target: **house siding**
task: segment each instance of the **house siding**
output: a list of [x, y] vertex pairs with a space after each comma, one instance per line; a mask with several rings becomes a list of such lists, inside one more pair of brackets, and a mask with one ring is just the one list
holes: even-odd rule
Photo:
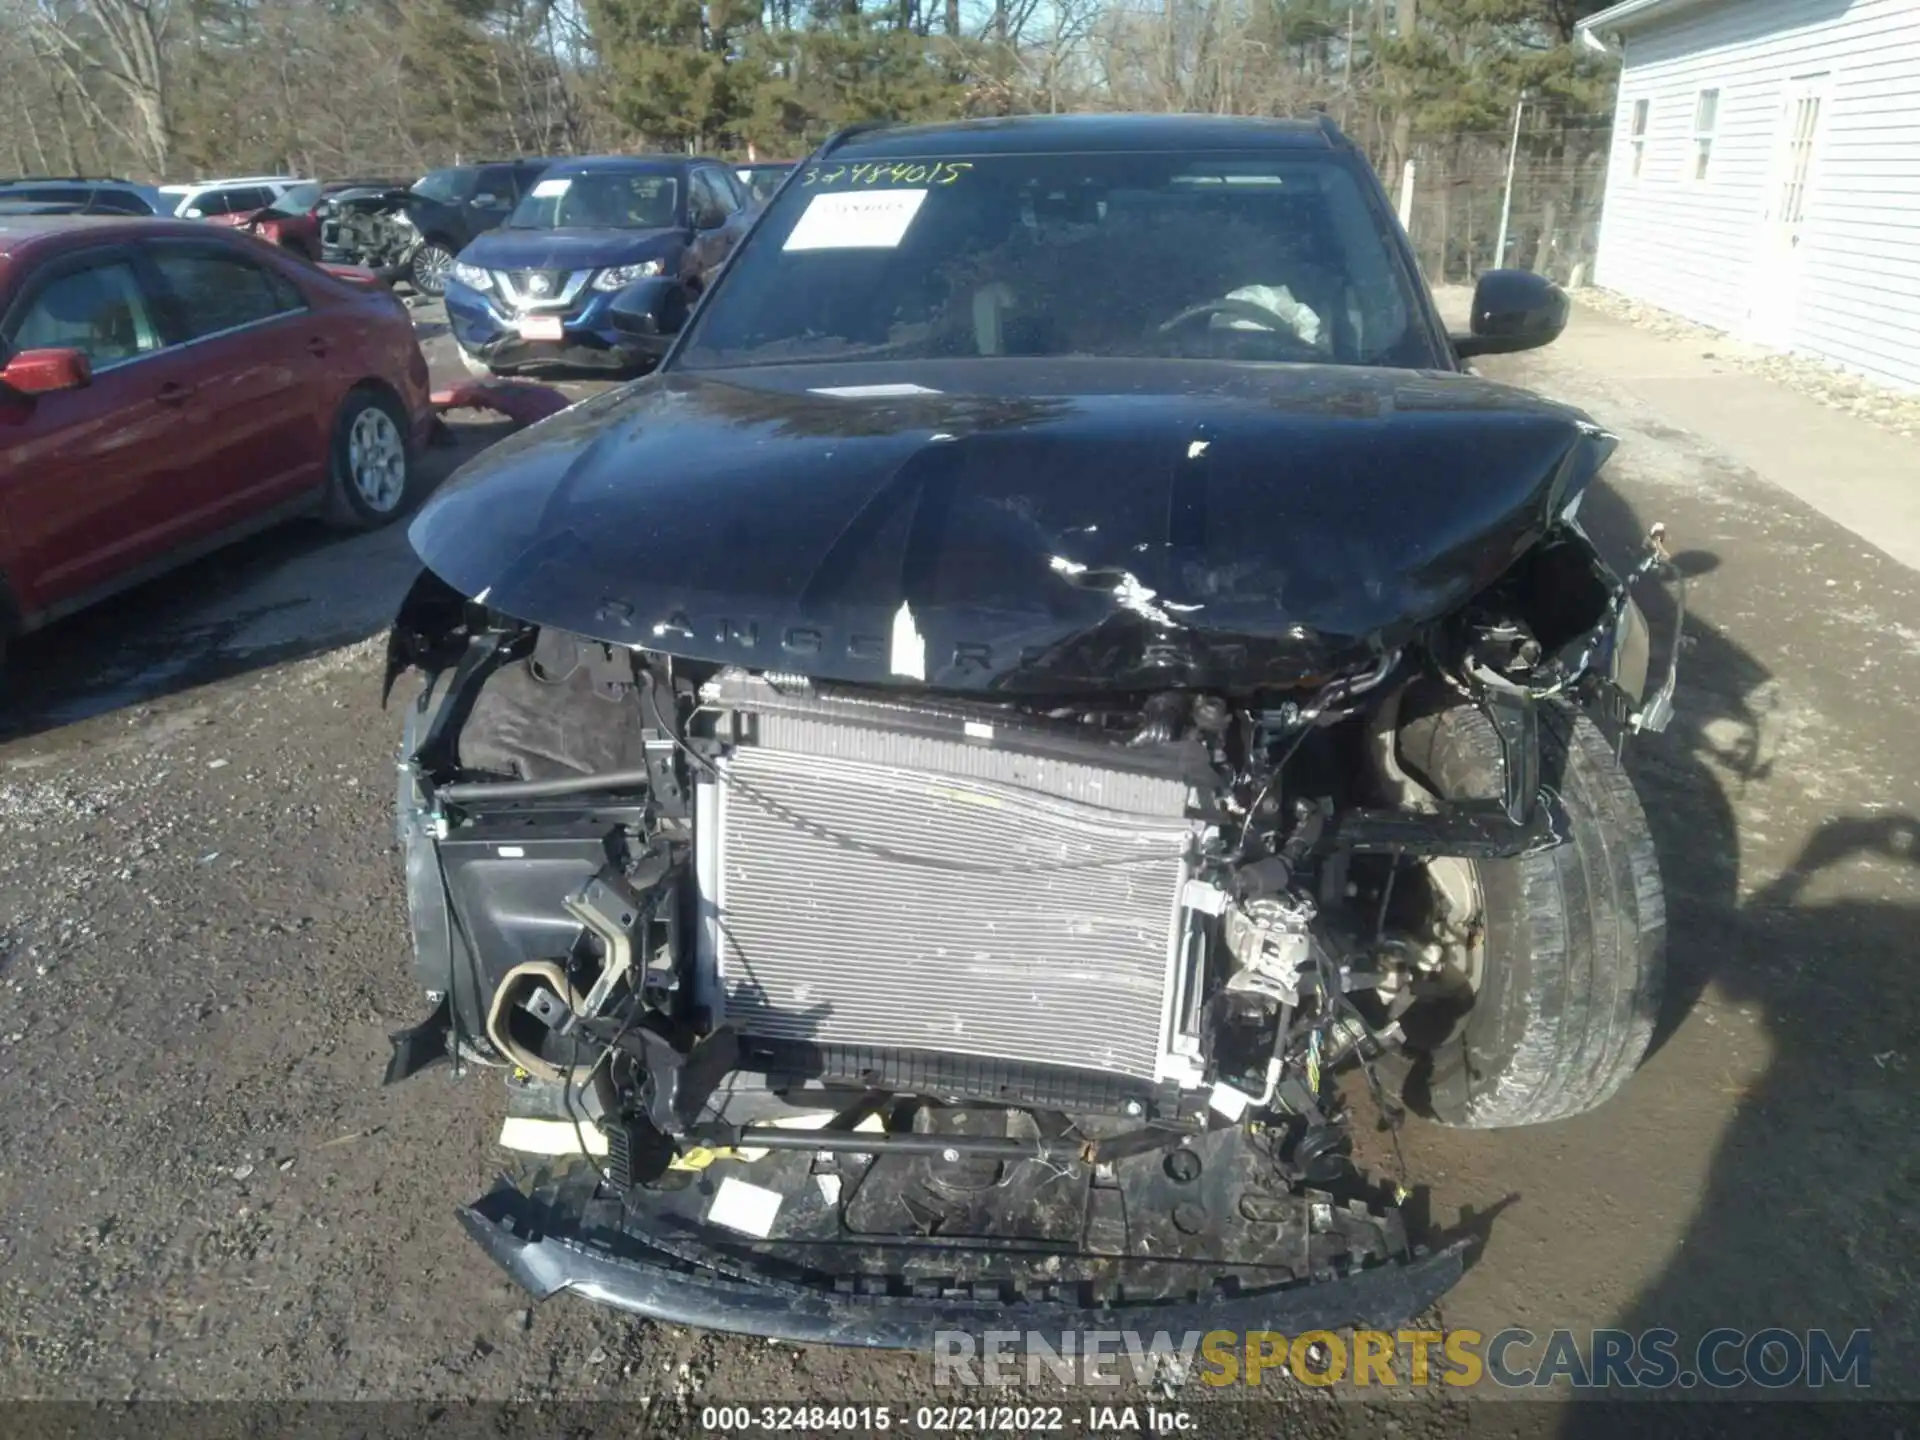
[[[1755, 260], [1765, 242], [1784, 98], [1791, 82], [1820, 73], [1828, 77], [1814, 167], [1806, 194], [1799, 285], [1787, 347], [1898, 386], [1920, 389], [1920, 0], [1718, 0], [1628, 29], [1595, 279], [1601, 286], [1720, 329], [1741, 333], [1752, 321]], [[1695, 104], [1701, 89], [1720, 90], [1710, 169], [1705, 183], [1693, 182]], [[1629, 134], [1635, 101], [1651, 101], [1642, 174], [1632, 177]]]

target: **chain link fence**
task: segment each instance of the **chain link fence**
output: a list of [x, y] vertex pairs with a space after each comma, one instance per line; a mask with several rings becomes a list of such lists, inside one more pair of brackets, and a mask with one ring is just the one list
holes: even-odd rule
[[[1485, 270], [1502, 266], [1534, 270], [1568, 286], [1587, 282], [1593, 273], [1610, 146], [1610, 128], [1603, 123], [1522, 134], [1518, 148], [1512, 146], [1512, 132], [1470, 132], [1418, 140], [1413, 147], [1411, 205], [1402, 200], [1403, 175], [1382, 175], [1392, 195], [1401, 202], [1415, 250], [1431, 284], [1466, 283]], [[1503, 210], [1507, 207], [1510, 156], [1512, 185], [1504, 258], [1498, 254]]]

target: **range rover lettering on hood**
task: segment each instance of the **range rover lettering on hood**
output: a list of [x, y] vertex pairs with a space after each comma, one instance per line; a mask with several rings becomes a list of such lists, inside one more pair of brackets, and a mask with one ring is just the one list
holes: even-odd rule
[[[990, 370], [952, 364], [800, 366], [667, 374], [570, 410], [482, 455], [439, 492], [415, 520], [410, 537], [425, 563], [456, 589], [514, 617], [620, 644], [855, 683], [921, 679], [933, 687], [1020, 692], [1189, 685], [1241, 690], [1290, 683], [1392, 648], [1487, 585], [1584, 489], [1615, 443], [1576, 412], [1477, 377], [1339, 367], [999, 361]], [[901, 669], [898, 618], [908, 615], [925, 676]]]

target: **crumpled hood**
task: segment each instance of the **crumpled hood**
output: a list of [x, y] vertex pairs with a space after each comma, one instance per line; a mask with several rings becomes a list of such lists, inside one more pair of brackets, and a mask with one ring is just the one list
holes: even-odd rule
[[662, 374], [572, 408], [477, 457], [438, 492], [414, 521], [409, 536], [426, 565], [458, 590], [512, 616], [618, 643], [816, 678], [1032, 693], [1188, 685], [1233, 690], [1293, 684], [1391, 647], [1477, 593], [1538, 538], [1610, 453], [1614, 442], [1575, 410], [1462, 374], [1198, 362], [974, 360], [910, 365], [812, 365]]
[[635, 263], [660, 255], [680, 233], [674, 230], [627, 230], [572, 228], [552, 229], [516, 229], [501, 227], [482, 233], [460, 254], [463, 262], [489, 269], [536, 269], [575, 270]]

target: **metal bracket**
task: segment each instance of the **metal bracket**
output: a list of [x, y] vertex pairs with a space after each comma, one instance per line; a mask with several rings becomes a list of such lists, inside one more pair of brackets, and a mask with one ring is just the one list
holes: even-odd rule
[[1675, 612], [1665, 674], [1661, 683], [1626, 722], [1633, 732], [1663, 732], [1672, 720], [1680, 651], [1683, 642], [1686, 607], [1685, 577], [1673, 563], [1665, 544], [1665, 525], [1657, 523], [1649, 530], [1647, 553], [1626, 582], [1628, 586], [1649, 573], [1659, 573], [1674, 584]]
[[616, 1048], [627, 1055], [650, 1080], [643, 1117], [663, 1134], [685, 1136], [724, 1076], [738, 1067], [739, 1049], [736, 1032], [724, 1025], [695, 1042], [688, 1051], [682, 1051], [665, 1035], [644, 1023], [626, 1029], [617, 1037]]
[[1480, 708], [1495, 730], [1501, 747], [1502, 789], [1501, 808], [1516, 827], [1526, 825], [1540, 787], [1540, 751], [1536, 700], [1524, 691], [1499, 691], [1487, 689], [1480, 694]]
[[1352, 852], [1493, 859], [1523, 856], [1549, 849], [1563, 841], [1565, 829], [1558, 816], [1555, 796], [1540, 790], [1525, 822], [1516, 824], [1500, 801], [1475, 801], [1448, 803], [1435, 812], [1401, 812], [1381, 810], [1352, 810], [1339, 813], [1326, 845]]
[[634, 943], [657, 908], [672, 866], [666, 855], [650, 855], [637, 878], [648, 886], [644, 892], [617, 869], [608, 865], [586, 882], [579, 893], [563, 898], [562, 906], [602, 941], [607, 953], [601, 973], [583, 1002], [582, 1016], [600, 1015], [618, 983], [632, 973], [634, 962]]
[[429, 1016], [417, 1025], [390, 1035], [392, 1054], [383, 1079], [383, 1085], [396, 1084], [435, 1064], [452, 1059], [452, 1007], [449, 999], [443, 995]]

